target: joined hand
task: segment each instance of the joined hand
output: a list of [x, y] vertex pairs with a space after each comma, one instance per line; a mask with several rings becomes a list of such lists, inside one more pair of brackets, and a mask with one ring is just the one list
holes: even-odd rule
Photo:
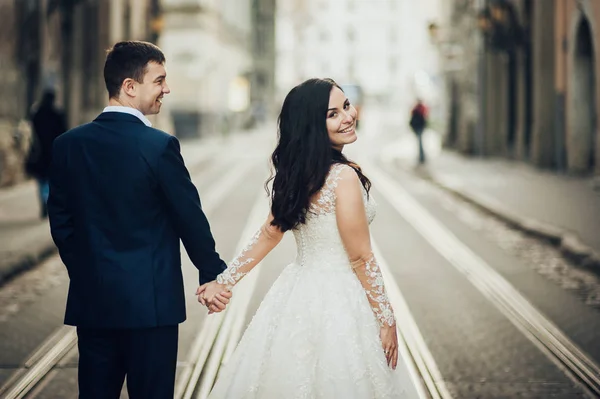
[[209, 314], [220, 312], [224, 310], [232, 297], [232, 293], [227, 289], [225, 285], [219, 284], [215, 281], [210, 282], [202, 285], [197, 289], [196, 294], [198, 297], [198, 301], [209, 309]]

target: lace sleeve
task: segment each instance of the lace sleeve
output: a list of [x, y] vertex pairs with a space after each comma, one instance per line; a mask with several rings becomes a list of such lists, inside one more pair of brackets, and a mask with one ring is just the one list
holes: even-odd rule
[[278, 228], [271, 225], [272, 216], [270, 216], [260, 229], [254, 234], [252, 238], [239, 254], [230, 262], [226, 270], [219, 274], [216, 278], [217, 283], [224, 285], [229, 291], [264, 258], [282, 239], [283, 233]]
[[395, 323], [395, 318], [385, 290], [382, 274], [371, 247], [369, 230], [363, 194], [363, 187], [355, 171], [350, 167], [345, 165], [339, 174], [339, 178], [335, 187], [335, 207], [336, 217], [339, 233], [347, 253], [353, 270], [364, 289], [373, 311], [381, 326], [387, 325], [392, 327]]
[[395, 318], [388, 298], [386, 293], [382, 274], [375, 257], [372, 253], [366, 260], [360, 259], [351, 263], [353, 269], [364, 289], [373, 311], [381, 326], [387, 325], [392, 327], [395, 323]]

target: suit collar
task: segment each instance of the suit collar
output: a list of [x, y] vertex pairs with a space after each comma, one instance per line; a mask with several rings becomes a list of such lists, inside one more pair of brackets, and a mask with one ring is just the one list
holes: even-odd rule
[[138, 118], [138, 117], [131, 114], [119, 112], [102, 112], [94, 121], [109, 121], [130, 122], [140, 124], [146, 126], [143, 121]]
[[142, 112], [137, 109], [131, 107], [123, 106], [106, 106], [103, 112], [116, 112], [121, 113], [130, 114], [135, 116], [143, 122], [147, 126], [151, 128], [152, 124], [146, 117]]

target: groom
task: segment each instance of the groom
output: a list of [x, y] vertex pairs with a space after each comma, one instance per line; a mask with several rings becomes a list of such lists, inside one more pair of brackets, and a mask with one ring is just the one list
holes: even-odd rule
[[[130, 399], [173, 398], [178, 339], [178, 324], [186, 320], [185, 299], [180, 254], [180, 238], [198, 271], [200, 284], [213, 280], [227, 267], [215, 250], [215, 244], [196, 189], [184, 164], [177, 139], [153, 127], [145, 116], [160, 112], [163, 96], [170, 92], [166, 82], [165, 57], [159, 48], [149, 42], [119, 42], [108, 52], [104, 69], [104, 77], [109, 96], [109, 106], [92, 122], [70, 130], [54, 142], [48, 208], [52, 235], [70, 277], [65, 324], [77, 326], [79, 356], [79, 398], [119, 399], [125, 376]], [[212, 313], [223, 310], [231, 297], [231, 293], [223, 293], [208, 307]]]

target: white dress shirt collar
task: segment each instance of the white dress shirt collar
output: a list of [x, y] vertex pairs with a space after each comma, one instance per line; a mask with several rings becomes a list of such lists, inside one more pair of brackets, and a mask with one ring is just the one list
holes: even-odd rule
[[152, 127], [152, 123], [138, 110], [130, 107], [122, 106], [108, 106], [104, 108], [103, 113], [106, 112], [117, 112], [130, 114], [135, 116], [141, 120], [146, 126], [151, 127]]

